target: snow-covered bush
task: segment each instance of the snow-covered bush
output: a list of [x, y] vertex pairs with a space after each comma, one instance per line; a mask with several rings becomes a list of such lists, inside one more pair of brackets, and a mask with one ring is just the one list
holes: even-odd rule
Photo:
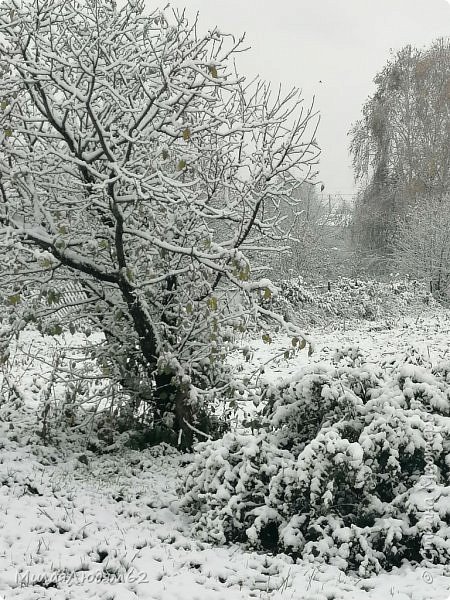
[[277, 448], [273, 443], [271, 437], [266, 434], [255, 436], [229, 432], [217, 443], [202, 443], [197, 446], [199, 453], [193, 456], [194, 463], [188, 467], [186, 477], [184, 505], [189, 506], [189, 510], [200, 518], [194, 526], [200, 537], [222, 543], [229, 541], [246, 541], [246, 529], [253, 523], [255, 510], [264, 505], [268, 488], [272, 479], [290, 458], [290, 453]]
[[199, 445], [197, 454], [188, 468], [185, 480], [183, 505], [195, 518], [194, 528], [201, 538], [217, 541], [244, 541], [259, 549], [288, 553], [295, 557], [332, 563], [343, 569], [357, 569], [361, 576], [400, 564], [403, 560], [420, 561], [425, 557], [437, 563], [445, 563], [450, 556], [450, 393], [448, 365], [442, 364], [435, 371], [411, 362], [383, 369], [364, 363], [360, 352], [353, 348], [336, 354], [334, 366], [320, 365], [306, 368], [280, 385], [266, 390], [267, 401], [261, 430], [257, 435], [229, 434], [223, 440]]
[[372, 280], [353, 279], [342, 277], [330, 282], [327, 286], [318, 287], [298, 277], [293, 279], [277, 282], [278, 294], [265, 302], [284, 314], [286, 319], [304, 324], [319, 322], [323, 317], [335, 320], [366, 320], [373, 321], [380, 318], [395, 318], [413, 310], [419, 311], [423, 309], [423, 303], [431, 304], [434, 299], [429, 295], [427, 284], [403, 278], [393, 277], [387, 282]]

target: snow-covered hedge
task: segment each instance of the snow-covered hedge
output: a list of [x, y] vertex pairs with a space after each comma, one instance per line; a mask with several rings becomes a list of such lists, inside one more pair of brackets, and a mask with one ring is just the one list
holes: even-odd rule
[[330, 289], [325, 285], [321, 287], [313, 286], [305, 281], [300, 277], [278, 282], [279, 293], [270, 299], [272, 307], [283, 313], [288, 320], [297, 321], [301, 323], [307, 323], [319, 321], [323, 318], [353, 320], [367, 320], [371, 321], [381, 318], [393, 318], [409, 313], [415, 309], [421, 311], [424, 303], [429, 304], [435, 302], [424, 283], [394, 277], [388, 282], [383, 282], [372, 280], [351, 279], [342, 277], [330, 282]]
[[450, 553], [450, 363], [433, 370], [417, 364], [405, 363], [390, 370], [382, 370], [364, 363], [360, 353], [350, 349], [336, 355], [334, 366], [320, 365], [305, 369], [279, 386], [266, 390], [267, 400], [259, 434], [228, 433], [222, 440], [199, 444], [184, 480], [182, 505], [194, 517], [194, 529], [202, 539], [221, 543], [240, 541], [262, 550], [287, 553], [295, 557], [332, 563], [343, 569], [357, 569], [362, 576], [399, 564], [404, 560], [448, 563]]

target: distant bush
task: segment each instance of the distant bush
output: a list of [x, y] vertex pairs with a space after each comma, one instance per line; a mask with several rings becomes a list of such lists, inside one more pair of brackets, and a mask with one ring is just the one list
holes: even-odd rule
[[404, 279], [394, 278], [388, 282], [369, 280], [352, 279], [343, 277], [329, 282], [329, 286], [314, 286], [299, 277], [278, 282], [279, 293], [270, 300], [272, 307], [283, 313], [286, 319], [304, 324], [319, 321], [324, 317], [332, 319], [359, 320], [367, 320], [372, 321], [382, 318], [394, 318], [413, 312], [423, 310], [424, 303], [429, 305], [435, 302], [429, 293], [426, 285], [420, 282]]
[[425, 557], [436, 563], [449, 563], [450, 550], [450, 363], [433, 371], [415, 360], [383, 369], [365, 363], [358, 349], [348, 348], [336, 353], [334, 366], [315, 365], [300, 372], [280, 385], [266, 389], [266, 403], [257, 435], [229, 433], [221, 440], [198, 445], [196, 454], [187, 469], [182, 490], [184, 507], [194, 518], [194, 530], [202, 539], [221, 543], [244, 542], [255, 548], [333, 564], [343, 569], [355, 569], [363, 576], [399, 565], [405, 560], [419, 562]]

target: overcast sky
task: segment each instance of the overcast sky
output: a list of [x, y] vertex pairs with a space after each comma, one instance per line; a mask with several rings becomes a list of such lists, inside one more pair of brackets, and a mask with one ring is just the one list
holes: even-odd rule
[[[348, 131], [352, 123], [359, 118], [363, 102], [374, 91], [373, 78], [386, 62], [391, 48], [396, 50], [409, 43], [420, 46], [430, 43], [437, 37], [450, 35], [450, 0], [169, 0], [172, 7], [187, 9], [193, 15], [199, 12], [201, 26], [207, 28], [217, 25], [223, 31], [238, 34], [245, 32], [247, 42], [252, 48], [239, 58], [240, 71], [246, 75], [259, 74], [263, 79], [289, 86], [302, 87], [306, 100], [316, 96], [316, 107], [321, 111], [321, 121], [318, 140], [322, 150], [320, 173], [328, 192], [352, 193], [355, 189], [348, 150]], [[154, 0], [147, 0], [149, 6], [157, 4]]]

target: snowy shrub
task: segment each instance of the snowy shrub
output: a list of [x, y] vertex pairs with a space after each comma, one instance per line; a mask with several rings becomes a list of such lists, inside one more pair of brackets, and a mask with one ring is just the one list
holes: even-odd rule
[[324, 316], [334, 320], [340, 319], [349, 320], [364, 320], [373, 321], [380, 318], [398, 317], [414, 309], [419, 312], [423, 309], [423, 303], [434, 303], [433, 298], [429, 295], [427, 287], [423, 284], [405, 279], [394, 277], [387, 283], [373, 280], [367, 280], [353, 279], [342, 277], [330, 283], [330, 289], [326, 286], [319, 287], [309, 284], [300, 277], [278, 282], [278, 294], [269, 302], [289, 320], [305, 324], [317, 322]]
[[194, 530], [203, 538], [218, 542], [243, 541], [258, 549], [287, 553], [295, 557], [332, 563], [342, 569], [356, 569], [361, 576], [398, 565], [404, 560], [420, 561], [425, 557], [437, 563], [445, 563], [450, 557], [450, 407], [449, 365], [441, 365], [434, 370], [411, 363], [381, 369], [365, 363], [358, 349], [348, 348], [336, 354], [333, 367], [321, 364], [306, 368], [277, 387], [267, 389], [262, 429], [257, 435], [228, 434], [222, 441], [201, 444], [193, 463], [188, 467], [183, 489], [183, 505], [195, 518]]
[[184, 505], [189, 507], [190, 511], [199, 517], [194, 527], [201, 538], [221, 543], [231, 540], [236, 541], [245, 541], [247, 528], [252, 524], [259, 507], [264, 506], [267, 490], [271, 480], [290, 458], [290, 453], [277, 448], [272, 442], [271, 438], [265, 434], [254, 436], [229, 432], [217, 443], [204, 442], [197, 445], [197, 452], [193, 457], [193, 463], [188, 467], [186, 475]]

